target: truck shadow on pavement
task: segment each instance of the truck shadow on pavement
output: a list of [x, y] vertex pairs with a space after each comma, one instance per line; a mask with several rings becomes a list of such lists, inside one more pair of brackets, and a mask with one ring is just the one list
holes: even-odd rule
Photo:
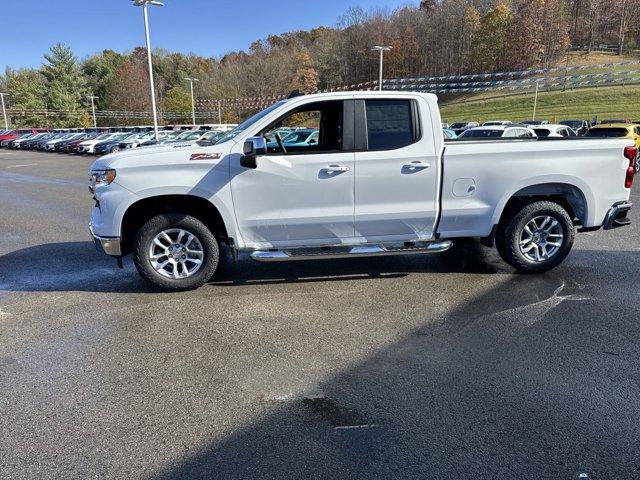
[[[228, 250], [224, 248], [219, 271], [210, 284], [214, 286], [239, 286], [258, 283], [263, 284], [294, 283], [337, 281], [377, 278], [396, 278], [417, 272], [430, 273], [475, 273], [490, 274], [507, 268], [491, 251], [480, 246], [478, 242], [466, 241], [445, 254], [431, 255], [421, 255], [283, 263], [279, 264], [258, 264], [244, 255], [235, 263]], [[149, 293], [155, 290], [140, 279], [130, 260], [125, 259], [125, 270], [118, 269], [114, 260], [97, 252], [91, 242], [69, 242], [45, 244], [21, 249], [0, 256], [0, 291], [82, 291], [112, 293]]]
[[[571, 265], [540, 276], [509, 276], [494, 288], [465, 300], [439, 317], [425, 312], [418, 328], [340, 373], [332, 375], [311, 390], [255, 399], [259, 420], [210, 445], [190, 445], [191, 455], [183, 461], [171, 463], [154, 478], [170, 479], [199, 478], [241, 479], [360, 478], [418, 478], [441, 479], [491, 478], [575, 478], [587, 471], [590, 478], [638, 478], [637, 447], [640, 437], [637, 419], [640, 370], [638, 344], [640, 309], [627, 299], [638, 295], [638, 253], [576, 251], [569, 260]], [[403, 309], [403, 299], [397, 297], [383, 312], [371, 312], [371, 326], [396, 309]], [[282, 371], [295, 372], [296, 366], [281, 364]]]

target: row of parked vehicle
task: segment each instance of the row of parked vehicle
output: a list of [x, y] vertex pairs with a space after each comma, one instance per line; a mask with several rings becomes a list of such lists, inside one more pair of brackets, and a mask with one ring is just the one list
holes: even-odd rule
[[458, 122], [450, 125], [443, 122], [443, 130], [446, 140], [474, 140], [508, 138], [556, 138], [579, 137], [606, 138], [626, 138], [633, 139], [638, 147], [640, 147], [640, 121], [634, 122], [624, 119], [606, 119], [596, 124], [592, 124], [585, 120], [568, 120], [562, 121], [557, 124], [553, 124], [545, 120], [532, 120], [515, 123], [506, 120], [490, 121], [486, 122], [481, 125], [477, 122]]
[[158, 140], [152, 127], [117, 127], [105, 129], [63, 129], [55, 130], [33, 129], [24, 129], [0, 131], [0, 148], [98, 155], [104, 155], [124, 150], [167, 143], [172, 144], [185, 142], [190, 143], [198, 143], [203, 146], [211, 145], [226, 132], [235, 126], [233, 125], [214, 126], [174, 126], [164, 127], [159, 131]]

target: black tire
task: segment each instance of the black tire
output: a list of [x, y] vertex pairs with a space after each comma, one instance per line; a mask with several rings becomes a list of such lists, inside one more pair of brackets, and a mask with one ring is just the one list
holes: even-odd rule
[[[556, 267], [564, 261], [572, 249], [575, 237], [575, 227], [569, 214], [561, 205], [550, 201], [538, 201], [524, 205], [521, 209], [517, 210], [500, 225], [496, 237], [496, 249], [505, 262], [522, 273], [540, 273], [548, 271]], [[558, 223], [559, 230], [553, 230], [564, 235], [561, 241], [555, 243], [561, 243], [553, 255], [546, 259], [542, 257], [537, 261], [528, 257], [520, 246], [521, 239], [526, 226], [536, 218], [549, 216]]]
[[[141, 226], [136, 235], [133, 246], [133, 261], [138, 271], [142, 277], [156, 287], [165, 291], [185, 291], [197, 289], [213, 277], [219, 265], [220, 253], [219, 242], [209, 228], [199, 220], [191, 216], [174, 213], [170, 214], [163, 214], [153, 217]], [[164, 276], [153, 268], [149, 255], [149, 250], [155, 237], [165, 230], [171, 229], [183, 229], [193, 234], [201, 245], [204, 256], [201, 267], [192, 275], [185, 278], [175, 279]]]

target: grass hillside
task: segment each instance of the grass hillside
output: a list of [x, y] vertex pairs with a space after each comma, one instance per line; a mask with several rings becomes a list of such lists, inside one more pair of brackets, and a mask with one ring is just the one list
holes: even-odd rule
[[[572, 118], [590, 119], [596, 116], [600, 118], [628, 118], [632, 120], [640, 120], [640, 85], [619, 85], [615, 86], [590, 87], [586, 88], [548, 91], [539, 91], [537, 118], [555, 121]], [[529, 92], [502, 94], [498, 92], [486, 92], [474, 95], [466, 95], [451, 101], [441, 101], [442, 116], [447, 122], [462, 121], [484, 121], [494, 119], [506, 119], [516, 121], [529, 119], [533, 116], [534, 93]], [[601, 53], [594, 53], [587, 55], [580, 53], [571, 53], [568, 60], [566, 58], [559, 62], [559, 66], [589, 65], [594, 68], [580, 71], [579, 74], [596, 73], [629, 70], [640, 70], [640, 66], [625, 66], [605, 70], [598, 66], [603, 64], [637, 60], [637, 57], [627, 56], [622, 57]]]
[[[613, 86], [562, 91], [540, 92], [538, 98], [538, 104], [536, 118], [557, 121], [565, 119], [590, 119], [596, 116], [601, 119], [606, 118], [627, 118], [635, 121], [640, 120], [640, 84], [629, 86]], [[533, 114], [534, 96], [534, 93], [504, 97], [497, 97], [475, 100], [471, 99], [461, 102], [440, 105], [443, 119], [448, 122], [461, 121], [484, 121], [494, 119], [499, 120], [503, 119], [516, 121], [531, 119]]]

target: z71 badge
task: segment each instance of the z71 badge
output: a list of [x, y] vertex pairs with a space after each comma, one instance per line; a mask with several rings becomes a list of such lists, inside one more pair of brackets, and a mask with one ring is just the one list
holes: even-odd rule
[[220, 159], [221, 155], [220, 153], [196, 153], [191, 155], [190, 160], [216, 160]]

